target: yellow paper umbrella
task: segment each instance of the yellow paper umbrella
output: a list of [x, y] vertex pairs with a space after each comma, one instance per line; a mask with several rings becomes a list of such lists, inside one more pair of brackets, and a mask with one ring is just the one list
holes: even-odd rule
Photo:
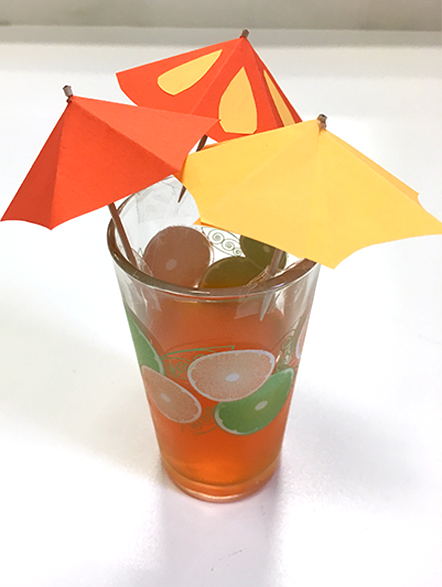
[[178, 177], [194, 197], [198, 206], [202, 223], [238, 233], [263, 242], [303, 258], [307, 258], [332, 268], [354, 252], [369, 245], [429, 234], [442, 234], [442, 224], [421, 206], [416, 192], [326, 129], [316, 119], [207, 147], [188, 156]]

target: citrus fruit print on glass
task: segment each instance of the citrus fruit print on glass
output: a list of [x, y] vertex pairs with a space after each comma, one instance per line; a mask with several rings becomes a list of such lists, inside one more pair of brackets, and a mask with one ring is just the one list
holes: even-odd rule
[[164, 367], [160, 357], [154, 347], [141, 330], [133, 318], [129, 310], [126, 307], [126, 314], [136, 353], [140, 368], [146, 366], [160, 373], [164, 374]]
[[161, 361], [165, 369], [164, 373], [172, 378], [188, 382], [187, 371], [191, 363], [198, 358], [210, 354], [227, 351], [234, 350], [234, 345], [221, 345], [223, 346], [201, 347], [168, 352], [161, 356]]
[[242, 435], [252, 434], [267, 426], [278, 414], [282, 408], [291, 390], [295, 374], [294, 368], [288, 368], [274, 374], [253, 394], [245, 398], [232, 402], [221, 402], [216, 406], [214, 415], [216, 423], [224, 430], [233, 434]]
[[[298, 355], [295, 351], [303, 328], [299, 323], [289, 337], [291, 350], [281, 348], [278, 361], [272, 352], [260, 349], [235, 349], [233, 344], [222, 347], [194, 348], [168, 353], [161, 357], [128, 310], [127, 315], [147, 397], [163, 416], [196, 434], [209, 432], [217, 428], [234, 435], [249, 435], [263, 429], [275, 419], [284, 405], [293, 386], [297, 368], [288, 366], [289, 356]], [[171, 356], [177, 354], [178, 364], [170, 364]], [[201, 400], [215, 402], [208, 406]]]
[[200, 394], [214, 401], [233, 401], [249, 396], [261, 387], [270, 376], [274, 368], [276, 358], [268, 351], [251, 349], [253, 350], [245, 350], [229, 351], [205, 356], [197, 359], [188, 367], [188, 378], [190, 383]]
[[148, 367], [143, 365], [141, 369], [144, 384], [148, 398], [152, 401], [164, 416], [175, 422], [183, 424], [193, 422], [198, 419], [202, 412], [202, 408], [200, 402], [188, 391], [183, 387], [160, 373]]

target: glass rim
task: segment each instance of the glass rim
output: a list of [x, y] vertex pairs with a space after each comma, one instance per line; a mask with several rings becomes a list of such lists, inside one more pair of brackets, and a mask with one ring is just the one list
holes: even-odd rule
[[[126, 274], [140, 283], [167, 293], [201, 299], [219, 299], [249, 297], [269, 293], [273, 293], [291, 285], [305, 278], [318, 267], [318, 263], [304, 259], [290, 266], [282, 272], [264, 281], [240, 286], [221, 288], [196, 288], [177, 285], [156, 278], [145, 273], [133, 265], [122, 252], [117, 244], [115, 222], [111, 218], [107, 231], [107, 242], [109, 251], [115, 263]], [[139, 192], [128, 197], [118, 208], [119, 215], [129, 203], [138, 196]], [[306, 261], [312, 264], [309, 268], [301, 271], [300, 264]]]

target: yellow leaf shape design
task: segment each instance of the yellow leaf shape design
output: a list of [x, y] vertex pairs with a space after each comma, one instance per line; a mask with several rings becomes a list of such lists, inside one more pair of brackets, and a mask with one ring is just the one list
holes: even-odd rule
[[244, 66], [230, 82], [220, 100], [219, 111], [220, 124], [225, 132], [229, 132], [243, 134], [253, 134], [257, 129], [257, 111], [252, 89]]
[[264, 69], [264, 77], [267, 84], [273, 100], [284, 127], [285, 126], [296, 123], [290, 111], [282, 97], [279, 90], [275, 85], [270, 77]]
[[157, 82], [160, 88], [167, 93], [172, 95], [176, 95], [197, 83], [210, 69], [221, 55], [222, 49], [202, 56], [182, 64], [172, 69], [167, 71], [159, 76]]

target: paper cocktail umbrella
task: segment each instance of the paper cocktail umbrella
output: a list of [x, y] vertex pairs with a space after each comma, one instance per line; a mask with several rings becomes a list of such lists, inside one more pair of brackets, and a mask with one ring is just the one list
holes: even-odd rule
[[237, 137], [264, 131], [299, 122], [301, 119], [281, 90], [273, 77], [248, 40], [246, 30], [239, 38], [210, 46], [120, 72], [117, 75], [120, 87], [130, 99], [138, 105], [159, 108], [179, 112], [189, 112], [220, 119], [207, 134], [218, 142]]
[[178, 177], [196, 200], [202, 222], [223, 229], [229, 230], [266, 243], [302, 258], [307, 258], [332, 268], [355, 251], [373, 244], [429, 234], [442, 234], [442, 224], [420, 205], [416, 192], [313, 120], [207, 147], [200, 151], [189, 155]]
[[1, 220], [22, 220], [42, 225], [51, 229], [66, 221], [117, 201], [154, 183], [179, 170], [186, 156], [198, 140], [217, 121], [206, 117], [170, 112], [99, 100], [70, 96], [66, 108]]

